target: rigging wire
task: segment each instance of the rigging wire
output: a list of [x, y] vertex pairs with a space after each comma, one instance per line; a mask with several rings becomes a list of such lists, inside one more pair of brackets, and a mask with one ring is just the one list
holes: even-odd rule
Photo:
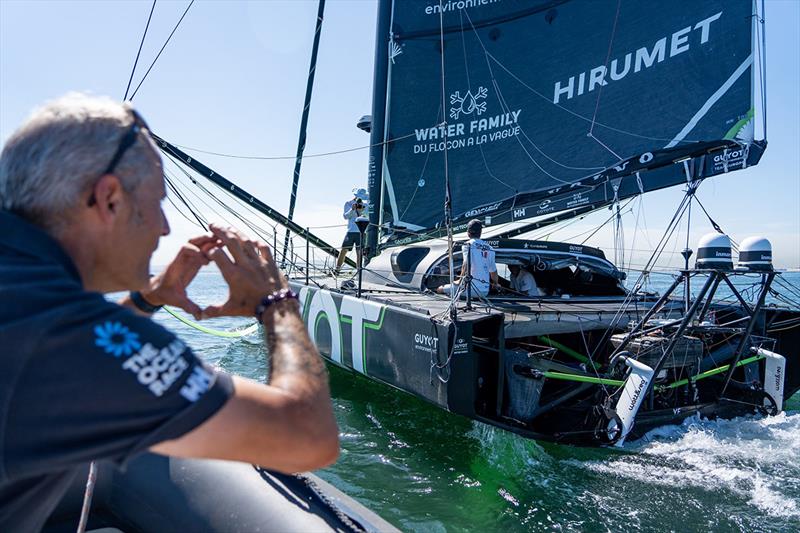
[[[415, 131], [408, 134], [388, 139], [377, 143], [360, 146], [332, 151], [313, 154], [303, 154], [301, 159], [305, 159], [323, 157], [368, 149], [397, 142], [415, 136]], [[296, 155], [290, 156], [264, 156], [242, 155], [232, 154], [210, 151], [179, 144], [176, 143], [175, 146], [183, 149], [205, 154], [228, 158], [251, 160], [297, 160]]]
[[[620, 11], [621, 4], [621, 0], [618, 0], [617, 4], [616, 13], [613, 22], [612, 30], [609, 42], [606, 60], [603, 67], [605, 73], [608, 69], [608, 64], [610, 59]], [[589, 136], [593, 136], [593, 132], [600, 103], [602, 91], [605, 82], [601, 81], [598, 90], [595, 107], [588, 133]]]
[[[418, 179], [417, 184], [412, 195], [407, 204], [405, 208], [401, 214], [398, 220], [403, 220], [408, 209], [410, 208], [417, 193], [421, 189], [420, 182], [424, 177], [429, 161], [432, 152], [427, 149], [424, 163]], [[436, 113], [437, 123], [439, 115], [442, 111], [441, 104]]]
[[175, 202], [168, 196], [170, 203], [188, 220], [193, 223], [197, 223], [205, 232], [208, 228], [207, 220], [203, 219], [194, 206], [189, 203], [180, 192], [171, 178], [166, 174], [168, 171], [164, 168], [165, 172], [164, 178], [169, 188], [178, 199], [180, 200], [193, 216], [195, 220], [193, 220], [180, 210]]
[[[461, 29], [461, 41], [464, 60], [464, 64], [468, 90], [469, 90], [471, 95], [472, 88], [469, 65], [467, 52], [466, 49], [466, 41], [463, 23], [463, 15], [462, 11], [459, 11], [459, 18]], [[516, 188], [503, 181], [496, 177], [489, 167], [483, 149], [483, 145], [477, 145], [481, 154], [483, 163], [486, 170], [490, 177], [510, 190], [516, 195], [518, 192]]]
[[612, 321], [611, 325], [603, 335], [603, 339], [589, 357], [593, 359], [597, 352], [604, 343], [609, 331], [617, 327], [619, 323], [631, 302], [636, 301], [636, 295], [645, 279], [646, 274], [650, 272], [652, 265], [656, 263], [660, 257], [661, 253], [670, 240], [672, 235], [679, 224], [685, 210], [689, 195], [689, 191], [687, 191], [659, 241], [657, 247], [653, 251], [636, 281], [616, 313]]
[[[617, 217], [617, 214], [612, 211], [612, 215], [595, 228], [582, 233], [576, 235], [566, 240], [568, 242], [586, 234], [587, 232], [591, 231], [591, 234], [583, 240], [580, 244], [583, 245], [597, 233], [601, 229], [607, 224], [612, 221]], [[633, 197], [627, 201], [623, 207], [627, 207], [635, 197]]]
[[[485, 54], [509, 75], [524, 87], [537, 96], [548, 103], [581, 120], [591, 123], [590, 119], [559, 104], [553, 102], [551, 98], [538, 91], [526, 83], [507, 67], [484, 47]], [[617, 128], [595, 121], [595, 125], [602, 127], [615, 132], [634, 137], [649, 140], [672, 142], [672, 139], [652, 137], [635, 133]], [[465, 11], [466, 16], [473, 28], [473, 31], [477, 31], [472, 23], [469, 13]]]
[[[487, 52], [489, 58], [509, 75], [524, 87], [537, 96], [554, 106], [583, 121], [591, 123], [591, 119], [577, 113], [559, 104], [553, 103], [552, 99], [536, 90], [521, 79], [492, 54]], [[671, 142], [671, 139], [655, 137], [639, 134], [617, 128], [595, 121], [595, 125], [621, 134], [641, 139], [658, 141], [663, 142]], [[685, 143], [692, 142], [684, 140]]]
[[[165, 178], [171, 177], [172, 179], [167, 179], [167, 182], [171, 189], [178, 197], [184, 205], [188, 208], [191, 213], [204, 228], [206, 231], [208, 227], [208, 220], [201, 214], [199, 209], [183, 195], [182, 195], [178, 189], [177, 175], [166, 168], [164, 168]], [[188, 189], [191, 193], [191, 189]], [[198, 199], [202, 201], [199, 197]], [[207, 204], [203, 203], [207, 206]]]
[[[188, 179], [210, 198], [218, 204], [223, 209], [246, 226], [256, 233], [258, 237], [266, 242], [270, 239], [266, 235], [267, 231], [252, 222], [213, 194], [200, 183], [192, 178], [186, 170], [179, 166], [180, 170], [185, 174]], [[229, 225], [234, 225], [217, 211], [193, 192], [194, 195], [205, 205], [216, 214], [225, 220]], [[277, 226], [269, 224], [274, 234], [277, 230]], [[169, 153], [168, 156], [172, 157]]]
[[[197, 200], [203, 204], [204, 207], [214, 215], [229, 225], [231, 225], [229, 221], [221, 214], [210, 205], [191, 188], [185, 185], [184, 186], [186, 191], [185, 196], [187, 196], [190, 194]], [[193, 213], [195, 216], [199, 216], [193, 211], [195, 210], [199, 211], [193, 203], [187, 206]], [[208, 231], [207, 219], [205, 220], [204, 227], [204, 231]], [[177, 190], [177, 180], [174, 185]]]
[[[477, 31], [468, 13], [464, 10], [462, 10], [465, 14], [475, 36], [483, 51], [492, 81], [493, 87], [497, 95], [502, 108], [505, 112], [509, 112], [510, 108], [505, 101], [501, 91], [489, 59], [491, 55], [488, 51], [483, 41]], [[552, 162], [567, 169], [584, 170], [594, 170], [603, 169], [600, 167], [573, 167], [562, 164], [546, 154], [533, 142], [520, 125], [520, 130], [528, 141], [539, 153]], [[528, 157], [540, 170], [551, 178], [565, 184], [571, 184], [571, 182], [565, 181], [552, 175], [539, 165], [530, 153], [524, 146], [519, 138], [516, 139]]]
[[[719, 233], [723, 234], [725, 233], [721, 228], [712, 218], [698, 197], [694, 196], [697, 203], [703, 211], [714, 229]], [[688, 248], [688, 243], [687, 246]]]
[[167, 199], [174, 209], [190, 223], [194, 225], [199, 225], [205, 232], [205, 227], [198, 224], [198, 222], [187, 215], [183, 211], [175, 202], [170, 195], [167, 195]]
[[[613, 155], [618, 158], [620, 162], [624, 159], [597, 137], [594, 133], [594, 127], [596, 123], [596, 119], [599, 109], [602, 91], [605, 84], [605, 81], [599, 84], [596, 103], [587, 137], [589, 137]], [[610, 59], [620, 11], [621, 4], [621, 0], [618, 0], [616, 12], [614, 19], [611, 35], [609, 42], [608, 51], [604, 67], [604, 71], [607, 71], [608, 65]]]
[[153, 0], [151, 8], [147, 21], [135, 59], [128, 82], [123, 99], [123, 101], [127, 101], [129, 91], [136, 69], [141, 52], [143, 46], [156, 4], [157, 0]]
[[130, 97], [131, 102], [135, 96], [164, 50], [178, 28], [191, 7], [194, 4], [195, 0], [191, 0], [183, 14], [180, 18], [165, 42], [154, 59]]
[[[238, 205], [246, 207], [249, 213], [255, 216], [259, 223], [255, 222], [238, 211], [215, 195], [201, 183], [192, 177], [190, 173], [179, 164], [172, 154], [164, 152], [191, 183], [212, 200], [218, 204], [222, 209], [252, 231], [257, 237], [266, 243], [272, 242], [273, 249], [277, 242], [277, 233], [278, 225], [270, 223], [264, 216], [241, 199], [233, 195], [229, 195]], [[191, 188], [186, 188], [189, 192], [211, 211], [221, 218], [224, 222], [231, 226], [236, 225], [207, 202]], [[277, 259], [285, 261], [289, 258], [293, 257], [299, 261], [304, 262], [294, 250], [294, 242], [290, 239], [290, 249], [288, 253], [274, 252]], [[272, 239], [270, 239], [268, 230], [258, 224], [261, 223], [266, 224], [272, 231]], [[290, 262], [289, 269], [298, 268], [295, 262]], [[196, 208], [191, 203], [187, 207], [191, 210]]]

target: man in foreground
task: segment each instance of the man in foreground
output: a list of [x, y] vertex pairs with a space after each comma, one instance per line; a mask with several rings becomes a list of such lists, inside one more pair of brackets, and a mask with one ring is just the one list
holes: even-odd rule
[[[161, 275], [149, 277], [150, 257], [169, 228], [160, 205], [165, 193], [160, 157], [142, 121], [130, 107], [107, 100], [73, 94], [39, 109], [7, 142], [0, 157], [0, 441], [0, 531], [35, 531], [40, 529], [80, 468], [93, 460], [110, 460], [121, 466], [147, 450], [165, 455], [245, 461], [288, 473], [329, 466], [338, 457], [338, 431], [332, 410], [325, 366], [305, 330], [296, 299], [264, 244], [246, 239], [233, 230], [212, 226], [210, 234], [191, 239]], [[197, 317], [257, 315], [263, 325], [270, 358], [270, 384], [263, 385], [207, 367], [173, 334], [148, 317], [162, 305], [178, 306]], [[186, 288], [202, 266], [215, 261], [230, 289], [226, 303], [201, 309], [187, 297]], [[103, 293], [132, 290], [119, 305], [104, 300]]]

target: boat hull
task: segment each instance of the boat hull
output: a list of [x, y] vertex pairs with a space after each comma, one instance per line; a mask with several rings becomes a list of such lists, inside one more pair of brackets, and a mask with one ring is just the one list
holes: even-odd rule
[[[533, 439], [591, 446], [614, 445], [621, 436], [605, 434], [615, 416], [610, 399], [622, 384], [623, 375], [604, 384], [593, 364], [605, 367], [612, 350], [605, 336], [615, 312], [615, 302], [596, 300], [518, 302], [508, 305], [496, 300], [492, 306], [476, 304], [471, 311], [460, 306], [456, 320], [447, 311], [449, 301], [436, 296], [372, 290], [358, 298], [354, 293], [291, 282], [300, 295], [303, 316], [311, 336], [327, 361], [418, 397], [444, 409]], [[634, 440], [655, 427], [678, 423], [693, 415], [728, 418], [757, 412], [771, 412], [762, 393], [745, 384], [766, 380], [764, 363], [757, 359], [737, 368], [724, 399], [719, 397], [725, 375], [715, 357], [731, 357], [731, 353], [717, 352], [699, 362], [712, 377], [671, 390], [666, 386], [684, 376], [671, 367], [669, 377], [659, 377], [659, 394], [651, 393], [641, 407], [627, 440]], [[800, 327], [775, 333], [775, 351], [787, 356], [784, 386], [786, 400], [800, 388], [800, 365], [797, 360], [800, 343]], [[654, 302], [645, 298], [618, 321], [617, 331], [624, 331], [630, 321], [639, 320]], [[764, 323], [784, 323], [800, 317], [800, 312], [766, 309]], [[683, 305], [681, 301], [665, 306], [657, 317], [679, 315]], [[574, 359], [598, 346], [595, 361]], [[559, 349], [531, 344], [543, 341]]]

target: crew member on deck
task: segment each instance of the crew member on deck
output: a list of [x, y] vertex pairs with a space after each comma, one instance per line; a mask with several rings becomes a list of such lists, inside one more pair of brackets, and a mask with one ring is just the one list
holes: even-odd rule
[[343, 210], [343, 217], [347, 222], [347, 232], [337, 259], [335, 273], [338, 274], [348, 252], [355, 246], [359, 257], [361, 253], [361, 234], [356, 223], [356, 219], [364, 214], [366, 209], [368, 196], [366, 190], [362, 188], [353, 188], [353, 198], [345, 202]]
[[[39, 532], [75, 478], [92, 461], [109, 461], [121, 466], [147, 451], [170, 456], [235, 460], [285, 472], [298, 472], [329, 466], [338, 455], [338, 431], [331, 404], [325, 366], [307, 334], [295, 296], [264, 243], [247, 239], [234, 230], [212, 225], [210, 233], [189, 240], [162, 273], [150, 277], [150, 257], [169, 228], [161, 206], [166, 192], [161, 158], [143, 120], [129, 105], [102, 98], [73, 94], [44, 106], [8, 138], [0, 156], [0, 412], [0, 532]], [[263, 324], [270, 361], [269, 381], [267, 385], [224, 373], [204, 363], [184, 342], [149, 317], [164, 305], [176, 306], [197, 317], [254, 316]], [[229, 288], [229, 301], [202, 309], [188, 298], [186, 289], [201, 267], [215, 262]], [[102, 293], [132, 291], [117, 304], [105, 299]]]
[[[460, 282], [465, 279], [467, 272], [467, 264], [470, 263], [470, 273], [472, 280], [472, 295], [484, 297], [488, 295], [491, 286], [497, 286], [498, 280], [494, 250], [488, 243], [480, 239], [483, 225], [480, 220], [474, 219], [467, 224], [467, 232], [469, 239], [462, 247], [462, 253], [463, 259], [460, 280], [454, 282], [455, 290], [460, 291], [462, 297], [466, 297], [466, 291], [462, 290]], [[437, 292], [450, 295], [453, 287], [447, 284], [437, 288]]]
[[541, 293], [536, 284], [534, 276], [527, 270], [516, 264], [512, 264], [508, 267], [511, 274], [511, 289], [520, 294], [528, 296], [541, 296]]

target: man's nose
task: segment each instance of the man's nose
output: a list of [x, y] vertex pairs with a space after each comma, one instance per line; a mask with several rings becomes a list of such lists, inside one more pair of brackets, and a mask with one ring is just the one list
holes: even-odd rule
[[166, 216], [162, 208], [161, 210], [162, 222], [162, 231], [161, 236], [165, 236], [169, 235], [170, 231], [170, 227]]

